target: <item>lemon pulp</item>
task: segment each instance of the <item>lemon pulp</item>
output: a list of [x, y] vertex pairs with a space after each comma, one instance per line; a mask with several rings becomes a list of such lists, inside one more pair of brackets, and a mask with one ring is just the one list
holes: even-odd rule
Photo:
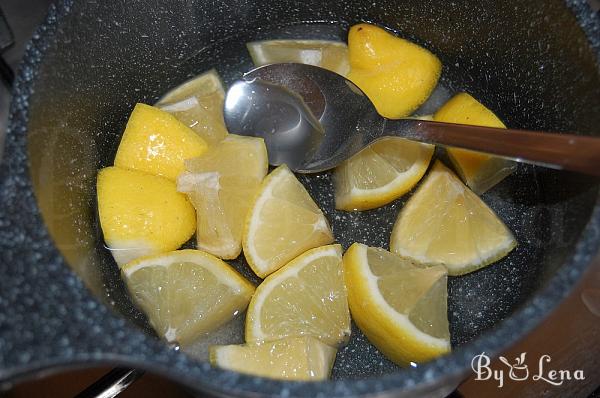
[[335, 169], [334, 176], [336, 208], [349, 211], [371, 209], [385, 205], [403, 195], [414, 187], [423, 176], [427, 169], [435, 148], [433, 145], [423, 144], [399, 138], [390, 137], [379, 140], [344, 162]]
[[196, 250], [181, 250], [153, 256], [143, 257], [126, 265], [121, 271], [133, 300], [147, 315], [151, 324], [159, 335], [168, 341], [185, 345], [215, 329], [245, 310], [254, 291], [254, 287], [228, 265], [212, 255]]
[[347, 341], [350, 334], [350, 315], [348, 310], [347, 295], [343, 277], [341, 250], [341, 245], [329, 245], [310, 250], [295, 259], [265, 279], [257, 289], [249, 306], [246, 319], [246, 342], [251, 343], [258, 343], [290, 337], [312, 336], [331, 346], [337, 346]]
[[390, 245], [392, 252], [411, 258], [420, 263], [432, 265], [446, 265], [449, 275], [459, 275], [473, 271], [498, 260], [506, 255], [517, 245], [511, 232], [491, 209], [450, 171], [441, 162], [437, 161], [423, 183], [402, 209], [393, 228]]
[[407, 365], [411, 362], [425, 362], [450, 351], [449, 328], [447, 317], [447, 273], [443, 266], [424, 267], [416, 265], [409, 260], [379, 248], [370, 248], [362, 244], [354, 243], [344, 255], [344, 274], [348, 289], [348, 300], [353, 319], [369, 340], [385, 355], [398, 364]]
[[348, 52], [348, 48], [346, 44], [341, 42], [322, 40], [269, 40], [265, 41], [251, 42], [247, 44], [248, 50], [255, 65], [260, 66], [273, 63], [297, 63], [308, 64], [325, 68], [344, 76], [348, 73], [349, 69]]
[[221, 80], [216, 70], [212, 69], [172, 89], [160, 99], [156, 106], [161, 109], [172, 114], [180, 121], [192, 129], [211, 146], [219, 142], [227, 136], [228, 132], [225, 126], [223, 115], [223, 108], [225, 93]]
[[229, 135], [210, 149], [203, 155], [186, 161], [187, 172], [178, 177], [178, 190], [187, 194], [195, 208], [197, 213], [197, 247], [221, 258], [232, 259], [238, 257], [241, 251], [242, 232], [248, 210], [261, 182], [267, 173], [268, 167], [267, 151], [262, 138]]
[[215, 366], [244, 373], [276, 379], [314, 381], [328, 379], [335, 357], [336, 349], [327, 345], [312, 337], [296, 337], [257, 344], [214, 346], [210, 348], [210, 362]]
[[250, 266], [257, 275], [263, 278], [278, 269], [297, 256], [309, 249], [330, 243], [334, 240], [333, 235], [326, 218], [304, 187], [286, 166], [282, 165], [269, 174], [262, 183], [258, 193], [248, 213], [242, 241], [244, 254]]

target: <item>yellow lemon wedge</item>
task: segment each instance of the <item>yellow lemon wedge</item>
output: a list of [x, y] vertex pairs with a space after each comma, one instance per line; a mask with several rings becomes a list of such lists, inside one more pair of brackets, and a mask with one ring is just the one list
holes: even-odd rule
[[228, 133], [223, 118], [223, 108], [225, 93], [220, 77], [214, 68], [178, 86], [163, 96], [155, 106], [173, 115], [180, 121], [193, 130], [210, 146], [214, 145], [226, 137]]
[[441, 63], [437, 57], [426, 49], [414, 43], [396, 36], [379, 27], [368, 24], [357, 24], [350, 29], [348, 40], [350, 67], [348, 78], [360, 88], [369, 98], [382, 116], [390, 118], [399, 118], [411, 114], [428, 98], [437, 84], [441, 71]]
[[379, 248], [371, 248], [355, 242], [343, 256], [345, 278], [348, 290], [348, 301], [353, 320], [369, 340], [373, 344], [385, 355], [399, 365], [408, 365], [412, 362], [421, 363], [450, 352], [450, 338], [447, 314], [447, 273], [443, 266], [424, 267], [415, 265], [411, 261]]
[[310, 250], [299, 256], [265, 279], [258, 287], [250, 303], [246, 318], [246, 343], [260, 343], [289, 337], [310, 336], [318, 338], [324, 343], [331, 346], [337, 346], [347, 341], [350, 335], [350, 316], [348, 308], [347, 295], [343, 277], [341, 245], [329, 245]]
[[187, 194], [197, 212], [197, 247], [220, 258], [231, 259], [238, 257], [242, 249], [242, 232], [248, 210], [257, 191], [268, 170], [267, 150], [262, 138], [237, 136], [232, 133], [201, 156], [186, 161], [187, 172], [179, 176], [176, 189]]
[[175, 250], [188, 240], [193, 235], [196, 225], [196, 216], [192, 206], [183, 194], [177, 192], [174, 182], [165, 178], [137, 171], [111, 167], [99, 171], [97, 179], [97, 195], [99, 218], [105, 241], [117, 263], [123, 265], [141, 256]]
[[248, 263], [252, 269], [259, 277], [263, 278], [278, 269], [297, 256], [309, 249], [331, 243], [334, 239], [329, 223], [322, 212], [313, 200], [302, 184], [286, 166], [282, 165], [267, 176], [262, 183], [248, 213], [242, 237], [243, 252]]
[[138, 170], [175, 180], [184, 170], [184, 160], [201, 155], [207, 149], [207, 145], [201, 137], [188, 127], [179, 121], [172, 115], [155, 107], [149, 105], [138, 103], [131, 114], [116, 154], [114, 165], [119, 167]]
[[213, 366], [248, 374], [276, 379], [306, 381], [315, 381], [324, 380], [329, 377], [335, 359], [336, 349], [327, 345], [312, 337], [296, 337], [258, 344], [215, 346], [210, 347], [210, 361]]
[[245, 310], [254, 291], [254, 286], [221, 260], [207, 253], [196, 250], [180, 250], [152, 256], [143, 257], [128, 264], [122, 268], [122, 276], [135, 303], [144, 311], [153, 327], [160, 336], [169, 342], [176, 342], [184, 346], [220, 326]]
[[253, 61], [256, 66], [260, 66], [273, 63], [299, 63], [317, 66], [330, 70], [344, 76], [348, 73], [349, 69], [348, 52], [348, 48], [346, 44], [342, 42], [323, 40], [267, 40], [247, 43], [247, 47]]
[[461, 275], [478, 269], [505, 257], [517, 244], [511, 232], [492, 210], [475, 194], [461, 182], [459, 178], [441, 163], [437, 161], [424, 181], [402, 209], [396, 221], [392, 232], [390, 246], [392, 252], [427, 265], [445, 265], [450, 275]]
[[[459, 148], [447, 148], [447, 153], [449, 158], [462, 180], [477, 194], [481, 194], [488, 190], [516, 170], [516, 164], [509, 160]], [[506, 128], [502, 121], [491, 111], [467, 93], [459, 93], [444, 104], [434, 115], [433, 120], [441, 122], [476, 125], [488, 127]]]
[[336, 168], [334, 173], [335, 201], [337, 209], [351, 211], [373, 209], [387, 204], [403, 195], [414, 187], [426, 172], [435, 148], [433, 145], [423, 144], [399, 138], [392, 137], [379, 140], [344, 162]]

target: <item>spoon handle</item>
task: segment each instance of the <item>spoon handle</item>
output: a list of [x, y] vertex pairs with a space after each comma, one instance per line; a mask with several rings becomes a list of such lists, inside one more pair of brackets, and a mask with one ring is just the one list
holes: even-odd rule
[[551, 133], [523, 130], [494, 128], [409, 119], [387, 120], [383, 136], [398, 136], [422, 142], [462, 148], [509, 158], [521, 162], [537, 164], [553, 168], [574, 171], [596, 176], [600, 176], [600, 138], [570, 134]]

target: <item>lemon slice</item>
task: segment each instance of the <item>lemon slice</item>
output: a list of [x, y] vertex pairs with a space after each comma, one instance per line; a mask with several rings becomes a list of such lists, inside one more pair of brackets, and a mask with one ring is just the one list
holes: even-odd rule
[[198, 250], [182, 250], [141, 258], [128, 264], [122, 268], [122, 274], [134, 302], [145, 312], [158, 335], [169, 341], [185, 345], [220, 326], [245, 310], [254, 291], [254, 287], [228, 265], [214, 256]]
[[[457, 172], [464, 182], [477, 194], [481, 194], [488, 190], [516, 170], [516, 164], [509, 160], [459, 148], [448, 148], [447, 153]], [[500, 119], [491, 111], [467, 93], [461, 93], [448, 100], [435, 114], [433, 120], [443, 122], [476, 125], [489, 127], [506, 128]]]
[[400, 38], [377, 26], [366, 24], [359, 24], [352, 27], [349, 32], [348, 41], [350, 68], [348, 78], [360, 88], [369, 98], [382, 116], [390, 118], [397, 118], [408, 116], [427, 100], [436, 86], [441, 72], [441, 63], [437, 57], [426, 49], [404, 39]]
[[333, 242], [334, 238], [326, 218], [303, 186], [286, 166], [281, 165], [266, 177], [261, 186], [252, 206], [249, 210], [243, 234], [242, 244], [245, 257], [253, 271], [262, 278], [273, 272], [306, 250]]
[[341, 245], [329, 245], [310, 250], [290, 262], [285, 266], [265, 279], [258, 287], [250, 303], [246, 318], [246, 331], [245, 335], [247, 343], [258, 343], [290, 337], [311, 336], [319, 338], [322, 342], [331, 346], [338, 346], [350, 337], [350, 318], [342, 270]]
[[152, 106], [138, 103], [131, 114], [117, 152], [114, 163], [115, 166], [142, 171], [152, 174], [159, 175], [174, 180], [184, 171], [184, 160], [201, 155], [207, 148], [205, 141], [193, 131], [168, 113]]
[[207, 96], [217, 93], [219, 97], [224, 98], [225, 92], [219, 75], [215, 69], [211, 69], [199, 75], [198, 75], [169, 91], [158, 101], [157, 105], [162, 106], [165, 104], [177, 102], [192, 97], [197, 97], [201, 98]]
[[268, 161], [266, 148], [262, 138], [228, 135], [224, 140], [212, 147], [203, 156], [186, 161], [187, 172], [178, 177], [178, 191], [187, 193], [197, 212], [197, 247], [220, 258], [231, 259], [238, 257], [242, 249], [241, 240], [246, 215], [260, 184], [268, 171]]
[[382, 206], [396, 199], [412, 189], [425, 174], [434, 151], [434, 146], [415, 142], [399, 138], [390, 138], [379, 140], [344, 162], [335, 169], [334, 176], [336, 208], [343, 210], [366, 210]]
[[228, 133], [224, 123], [223, 114], [223, 108], [225, 92], [220, 78], [216, 70], [212, 69], [173, 89], [163, 96], [155, 106], [170, 113], [197, 133], [210, 145], [214, 145], [225, 137]]
[[196, 225], [196, 218], [194, 210], [183, 194], [177, 192], [174, 182], [165, 178], [137, 171], [111, 167], [99, 171], [97, 179], [97, 194], [99, 218], [105, 241], [117, 263], [123, 265], [141, 256], [175, 250], [188, 240], [193, 235]]
[[326, 380], [329, 376], [336, 356], [336, 349], [320, 342], [319, 340], [311, 337], [296, 337], [258, 344], [215, 346], [210, 347], [210, 361], [213, 366], [253, 375], [279, 379], [310, 381]]
[[449, 170], [441, 162], [437, 161], [423, 183], [403, 208], [397, 219], [392, 232], [390, 245], [392, 252], [408, 257], [425, 264], [446, 266], [450, 275], [460, 275], [473, 271], [498, 260], [505, 256], [517, 245], [511, 232], [491, 209], [475, 194], [469, 189]]
[[347, 284], [349, 305], [353, 319], [369, 340], [385, 355], [398, 364], [407, 366], [411, 362], [425, 362], [450, 351], [449, 326], [447, 316], [447, 274], [444, 266], [422, 267], [416, 266], [410, 261], [379, 248], [371, 248], [355, 242], [348, 250], [343, 257], [345, 279]]
[[285, 63], [289, 62], [307, 64], [319, 66], [345, 76], [349, 72], [348, 50], [347, 45], [341, 42], [322, 40], [269, 40], [246, 43], [248, 50], [253, 61], [256, 66], [260, 66], [272, 63]]

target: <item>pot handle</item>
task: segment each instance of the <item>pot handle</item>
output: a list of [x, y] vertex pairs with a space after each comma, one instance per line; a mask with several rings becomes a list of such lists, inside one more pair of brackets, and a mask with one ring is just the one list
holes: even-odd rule
[[123, 368], [114, 368], [80, 393], [75, 396], [75, 398], [112, 398], [117, 396], [145, 374], [144, 370]]

